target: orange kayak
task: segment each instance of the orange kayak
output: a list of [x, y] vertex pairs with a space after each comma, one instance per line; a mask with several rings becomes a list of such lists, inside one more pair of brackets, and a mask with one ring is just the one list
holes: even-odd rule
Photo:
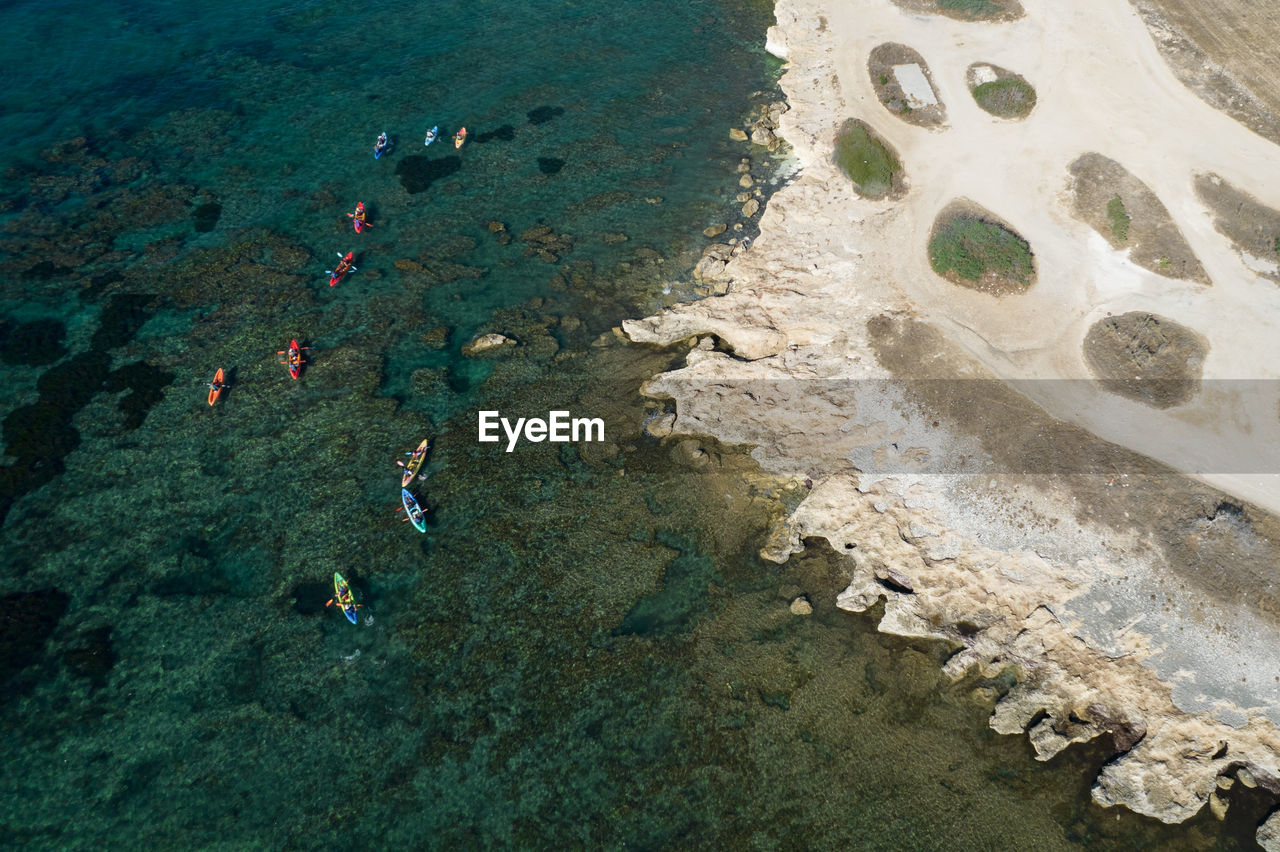
[[223, 383], [225, 375], [223, 368], [219, 368], [216, 372], [210, 387], [208, 398], [208, 402], [210, 406], [214, 405], [222, 395], [224, 388]]
[[455, 149], [460, 149], [463, 145], [467, 138], [468, 132], [466, 128], [462, 127], [454, 136]]

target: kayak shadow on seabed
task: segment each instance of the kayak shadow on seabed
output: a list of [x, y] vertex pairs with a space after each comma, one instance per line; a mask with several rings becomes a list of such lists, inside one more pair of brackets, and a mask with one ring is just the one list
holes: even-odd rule
[[432, 184], [455, 174], [462, 168], [462, 158], [454, 154], [436, 159], [422, 153], [401, 158], [396, 167], [396, 173], [404, 189], [411, 194], [418, 194], [430, 188]]

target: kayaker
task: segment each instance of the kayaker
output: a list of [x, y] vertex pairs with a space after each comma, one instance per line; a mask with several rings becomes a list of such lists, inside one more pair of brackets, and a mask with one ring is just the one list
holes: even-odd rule
[[358, 222], [365, 223], [366, 218], [366, 214], [364, 206], [362, 202], [358, 202], [354, 213], [349, 215]]
[[387, 133], [383, 132], [378, 137], [375, 147], [375, 151], [381, 151], [385, 149], [388, 143]]
[[351, 267], [352, 261], [344, 257], [335, 268], [332, 275], [339, 278], [345, 274]]

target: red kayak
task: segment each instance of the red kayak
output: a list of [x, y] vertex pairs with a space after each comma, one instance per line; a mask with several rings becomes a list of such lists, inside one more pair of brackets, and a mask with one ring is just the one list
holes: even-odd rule
[[353, 221], [354, 229], [356, 233], [361, 233], [366, 224], [366, 213], [365, 208], [362, 202], [358, 202], [354, 213], [347, 214]]
[[297, 380], [300, 376], [301, 368], [305, 362], [301, 354], [302, 347], [300, 347], [296, 339], [292, 339], [287, 353], [287, 362], [280, 362], [287, 365], [291, 378]]
[[226, 387], [224, 380], [225, 374], [223, 368], [218, 368], [213, 380], [209, 385], [208, 402], [210, 406], [214, 405], [221, 397]]
[[351, 271], [356, 268], [353, 266], [354, 252], [348, 252], [337, 265], [334, 270], [330, 271], [330, 287], [335, 286]]

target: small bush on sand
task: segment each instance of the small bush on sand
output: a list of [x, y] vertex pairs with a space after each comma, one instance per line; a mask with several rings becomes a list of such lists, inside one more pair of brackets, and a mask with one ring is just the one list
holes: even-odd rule
[[1131, 219], [1125, 208], [1121, 197], [1117, 194], [1108, 201], [1106, 211], [1110, 224], [1112, 233], [1117, 241], [1123, 243], [1128, 239], [1129, 224]]
[[989, 288], [994, 291], [998, 289], [1024, 290], [1033, 281], [1034, 271], [1033, 255], [1027, 242], [1002, 226], [970, 215], [958, 215], [936, 228], [929, 245], [929, 254], [931, 265], [935, 272], [944, 277], [951, 275], [963, 282], [977, 283], [992, 280], [1008, 285], [1003, 288]]
[[1006, 118], [1022, 118], [1029, 114], [1036, 104], [1036, 94], [1034, 88], [1024, 80], [1014, 77], [1010, 77], [981, 84], [974, 88], [972, 93], [979, 106], [991, 114]]
[[939, 7], [961, 13], [972, 18], [983, 18], [997, 15], [1005, 11], [1003, 6], [991, 0], [937, 0]]
[[902, 169], [897, 159], [884, 143], [875, 138], [865, 125], [858, 122], [847, 122], [837, 138], [835, 152], [836, 163], [853, 182], [859, 194], [868, 198], [882, 198], [893, 190], [894, 176]]

